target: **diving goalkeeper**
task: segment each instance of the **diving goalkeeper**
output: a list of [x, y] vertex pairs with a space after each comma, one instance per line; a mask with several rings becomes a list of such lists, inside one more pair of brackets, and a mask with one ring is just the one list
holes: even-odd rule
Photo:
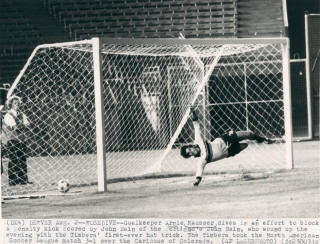
[[229, 157], [234, 156], [244, 150], [249, 145], [246, 143], [238, 143], [244, 140], [254, 140], [258, 143], [264, 142], [268, 144], [273, 143], [273, 140], [266, 138], [257, 135], [251, 131], [231, 131], [216, 138], [212, 141], [204, 140], [201, 135], [200, 129], [200, 125], [198, 121], [198, 117], [193, 110], [192, 115], [195, 136], [194, 143], [182, 146], [180, 150], [180, 154], [185, 158], [189, 158], [193, 156], [198, 159], [196, 174], [196, 179], [193, 185], [198, 186], [201, 182], [204, 169], [207, 164]]

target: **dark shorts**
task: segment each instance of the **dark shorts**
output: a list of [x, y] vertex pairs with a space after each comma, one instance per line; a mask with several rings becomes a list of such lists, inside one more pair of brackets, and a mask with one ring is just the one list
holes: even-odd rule
[[234, 131], [231, 133], [227, 133], [221, 136], [221, 137], [224, 141], [229, 147], [228, 148], [228, 157], [233, 156], [234, 156], [240, 152], [241, 150], [241, 149], [240, 145], [238, 141], [238, 137], [236, 133]]

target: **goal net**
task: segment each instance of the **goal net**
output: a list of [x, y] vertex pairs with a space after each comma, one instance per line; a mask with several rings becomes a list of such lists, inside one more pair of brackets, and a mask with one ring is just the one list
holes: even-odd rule
[[[291, 167], [292, 161], [289, 81], [288, 83], [287, 39], [221, 39], [187, 40], [166, 39], [95, 39], [85, 41], [37, 46], [9, 91], [8, 96], [16, 95], [21, 97], [23, 111], [29, 119], [30, 125], [25, 131], [27, 154], [28, 178], [34, 184], [8, 186], [8, 169], [9, 153], [2, 153], [4, 172], [2, 176], [2, 195], [29, 194], [33, 192], [56, 190], [57, 181], [67, 178], [72, 186], [85, 186], [97, 184], [99, 159], [97, 149], [97, 135], [104, 135], [102, 143], [106, 166], [106, 177], [108, 182], [160, 175], [194, 174], [196, 161], [192, 159], [185, 159], [180, 156], [180, 147], [194, 140], [194, 132], [189, 108], [198, 111], [203, 137], [210, 141], [229, 130], [250, 130], [267, 137], [275, 139], [277, 143], [270, 145], [251, 143], [247, 149], [235, 157], [225, 159], [208, 165], [206, 173], [223, 173], [278, 170]], [[102, 111], [101, 115], [103, 128], [97, 129], [97, 114]], [[95, 59], [94, 50], [99, 50], [100, 62]], [[101, 86], [101, 97], [97, 99], [98, 82]], [[96, 111], [97, 101], [102, 103], [102, 110]], [[98, 49], [93, 48], [97, 40], [101, 42]]]

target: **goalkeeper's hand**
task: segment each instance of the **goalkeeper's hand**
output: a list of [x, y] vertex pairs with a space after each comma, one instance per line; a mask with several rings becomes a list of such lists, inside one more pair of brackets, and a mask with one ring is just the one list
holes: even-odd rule
[[196, 180], [193, 184], [196, 188], [200, 183], [202, 179], [202, 177], [198, 177], [200, 176], [196, 177]]

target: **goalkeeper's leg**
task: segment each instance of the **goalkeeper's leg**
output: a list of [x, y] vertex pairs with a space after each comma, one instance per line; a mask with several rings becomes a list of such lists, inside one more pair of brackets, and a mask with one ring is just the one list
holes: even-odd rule
[[236, 133], [238, 142], [239, 142], [243, 140], [254, 140], [258, 143], [260, 143], [264, 142], [268, 144], [274, 143], [272, 142], [274, 141], [270, 139], [265, 137], [260, 136], [251, 131], [237, 131]]

